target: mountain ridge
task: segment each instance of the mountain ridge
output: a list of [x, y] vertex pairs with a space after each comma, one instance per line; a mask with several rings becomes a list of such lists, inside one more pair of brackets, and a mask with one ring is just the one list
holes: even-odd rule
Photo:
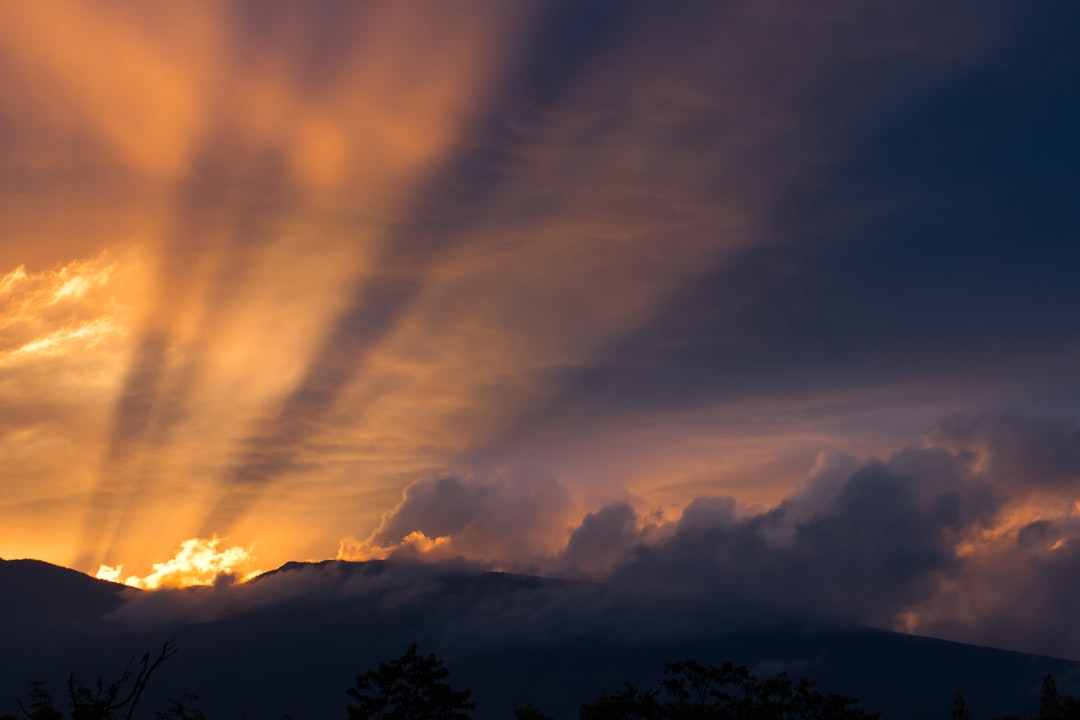
[[[663, 662], [694, 658], [706, 663], [737, 662], [768, 676], [781, 671], [818, 680], [822, 688], [860, 697], [869, 708], [882, 710], [886, 719], [947, 712], [956, 691], [967, 693], [977, 714], [1028, 711], [1045, 672], [1058, 674], [1064, 689], [1080, 677], [1080, 664], [1072, 661], [877, 629], [782, 624], [715, 631], [702, 624], [695, 634], [666, 635], [631, 625], [667, 627], [673, 618], [654, 617], [655, 608], [636, 608], [596, 585], [488, 571], [462, 564], [438, 565], [393, 561], [346, 562], [342, 561], [291, 562], [243, 583], [183, 590], [138, 591], [55, 565], [29, 560], [0, 562], [1, 608], [8, 654], [0, 659], [0, 698], [22, 694], [29, 680], [59, 681], [73, 671], [82, 678], [109, 677], [130, 659], [175, 637], [183, 651], [162, 669], [147, 698], [154, 703], [192, 690], [203, 696], [209, 716], [281, 714], [283, 708], [299, 718], [341, 714], [345, 690], [359, 672], [400, 654], [412, 641], [447, 660], [453, 682], [475, 690], [478, 719], [505, 717], [513, 703], [534, 702], [556, 717], [570, 717], [581, 702], [629, 681], [648, 686], [658, 678]], [[8, 593], [16, 576], [33, 586]], [[62, 602], [41, 602], [61, 590]], [[84, 607], [75, 624], [69, 611]], [[100, 610], [95, 622], [86, 616]]]

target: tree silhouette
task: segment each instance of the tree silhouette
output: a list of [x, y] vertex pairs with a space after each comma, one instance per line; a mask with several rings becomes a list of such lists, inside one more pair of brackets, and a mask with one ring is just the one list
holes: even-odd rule
[[1055, 680], [1052, 674], [1047, 674], [1043, 680], [1040, 693], [1040, 703], [1038, 715], [1038, 720], [1063, 720], [1064, 716], [1064, 704]]
[[625, 683], [623, 688], [611, 696], [603, 693], [592, 703], [582, 704], [579, 715], [580, 720], [660, 720], [665, 717], [663, 708], [658, 700], [659, 691], [655, 690], [640, 691], [630, 683]]
[[[71, 720], [131, 720], [138, 704], [152, 675], [163, 662], [174, 655], [177, 650], [177, 641], [166, 641], [158, 654], [155, 658], [147, 652], [138, 663], [130, 662], [116, 681], [107, 685], [99, 678], [93, 686], [82, 685], [73, 674], [67, 680]], [[26, 706], [20, 700], [16, 700], [24, 716], [29, 720], [61, 720], [65, 716], [56, 706], [51, 694], [43, 682], [31, 682]]]
[[51, 694], [44, 683], [39, 681], [33, 681], [28, 692], [28, 707], [23, 705], [21, 701], [17, 701], [24, 715], [31, 720], [61, 720], [64, 714], [56, 708]]
[[967, 703], [966, 699], [963, 694], [957, 693], [954, 699], [952, 712], [951, 716], [952, 720], [973, 720], [972, 715]]
[[532, 703], [528, 703], [524, 705], [514, 705], [513, 710], [515, 720], [552, 720], [554, 719], [544, 713], [536, 706]]
[[664, 702], [659, 702], [659, 690], [640, 691], [630, 684], [614, 695], [601, 694], [595, 701], [581, 706], [579, 720], [623, 720], [629, 718], [640, 720], [875, 720], [878, 716], [863, 709], [856, 699], [833, 693], [827, 695], [817, 691], [811, 681], [804, 679], [794, 682], [784, 674], [760, 682], [747, 668], [727, 663], [721, 666], [707, 665], [692, 661], [665, 664], [663, 682]]
[[198, 701], [198, 696], [191, 693], [185, 693], [180, 697], [171, 700], [164, 711], [159, 711], [154, 714], [155, 720], [207, 720], [206, 714], [195, 705]]
[[471, 690], [454, 690], [445, 680], [450, 672], [434, 654], [420, 655], [416, 644], [412, 644], [403, 656], [358, 676], [354, 687], [347, 690], [347, 694], [355, 702], [347, 707], [347, 720], [470, 720], [469, 711], [476, 706], [469, 699]]
[[664, 669], [665, 679], [660, 683], [669, 697], [665, 707], [667, 717], [675, 719], [705, 718], [714, 717], [719, 709], [748, 704], [752, 688], [752, 677], [747, 669], [728, 662], [720, 666], [704, 665], [693, 660], [665, 664]]

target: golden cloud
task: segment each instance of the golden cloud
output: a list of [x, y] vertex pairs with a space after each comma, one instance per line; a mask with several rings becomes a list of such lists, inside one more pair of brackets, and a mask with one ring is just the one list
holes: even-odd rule
[[123, 577], [123, 565], [111, 566], [101, 564], [95, 576], [99, 579], [115, 582], [121, 582], [132, 587], [149, 590], [212, 585], [225, 577], [243, 581], [260, 573], [252, 568], [254, 561], [250, 548], [235, 546], [219, 549], [222, 540], [216, 536], [211, 538], [193, 538], [183, 541], [172, 558], [166, 561], [153, 564], [153, 572], [143, 577], [135, 575]]

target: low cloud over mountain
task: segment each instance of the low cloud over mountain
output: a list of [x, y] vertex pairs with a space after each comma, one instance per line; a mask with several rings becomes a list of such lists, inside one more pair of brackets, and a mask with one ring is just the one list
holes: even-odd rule
[[923, 447], [905, 449], [886, 458], [823, 457], [804, 485], [778, 505], [767, 509], [748, 508], [729, 497], [697, 497], [673, 519], [632, 501], [617, 501], [586, 514], [578, 525], [568, 524], [568, 494], [557, 484], [445, 475], [415, 483], [367, 541], [343, 543], [341, 557], [461, 558], [484, 566], [600, 581], [615, 587], [623, 596], [728, 614], [733, 622], [759, 617], [854, 623], [925, 632], [1080, 658], [1080, 627], [1068, 613], [1080, 564], [1080, 436], [1072, 420], [990, 415], [946, 418]]

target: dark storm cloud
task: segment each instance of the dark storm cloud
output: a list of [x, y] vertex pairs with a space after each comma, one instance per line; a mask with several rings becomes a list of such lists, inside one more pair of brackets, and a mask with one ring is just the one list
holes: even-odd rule
[[560, 554], [559, 563], [570, 574], [596, 577], [603, 574], [619, 561], [628, 549], [641, 541], [637, 527], [638, 516], [626, 502], [608, 505], [593, 513], [586, 514], [581, 523], [571, 534], [566, 547]]
[[[858, 462], [846, 457], [824, 466], [803, 488], [771, 511], [735, 516], [730, 499], [702, 497], [689, 505], [673, 529], [662, 532], [622, 518], [615, 527], [638, 527], [636, 534], [590, 533], [591, 537], [606, 537], [605, 557], [619, 558], [603, 576], [614, 588], [686, 607], [693, 617], [713, 617], [736, 623], [764, 618], [864, 623], [888, 628], [903, 627], [924, 634], [1068, 657], [1080, 654], [1080, 628], [1074, 615], [1080, 570], [1080, 486], [1070, 476], [1076, 428], [1075, 418], [1004, 415], [944, 420], [945, 428], [978, 428], [947, 447], [909, 448], [883, 461]], [[625, 511], [617, 505], [592, 517], [622, 516]], [[1028, 503], [1033, 490], [1043, 499], [1039, 506]], [[562, 567], [573, 570], [573, 557], [567, 557]]]
[[[533, 585], [490, 600], [492, 605], [454, 608], [455, 619], [442, 632], [482, 644], [551, 639], [600, 632], [622, 637], [694, 637], [702, 628], [721, 629], [796, 621], [845, 625], [867, 623], [890, 627], [899, 613], [932, 599], [942, 579], [958, 575], [962, 564], [953, 553], [956, 540], [964, 531], [987, 522], [997, 508], [984, 487], [965, 475], [964, 461], [943, 451], [908, 451], [887, 461], [863, 465], [806, 520], [792, 521], [799, 498], [767, 513], [735, 519], [725, 498], [702, 498], [690, 505], [681, 521], [657, 540], [641, 529], [637, 515], [626, 504], [615, 504], [585, 517], [553, 565], [573, 574], [595, 570], [605, 583]], [[118, 618], [142, 626], [188, 620], [207, 621], [230, 614], [307, 597], [322, 601], [367, 598], [376, 612], [454, 602], [456, 578], [479, 567], [453, 563], [414, 564], [400, 559], [362, 572], [328, 568], [277, 573], [253, 583], [195, 591], [160, 591], [135, 594]], [[440, 479], [411, 492], [396, 516], [385, 521], [383, 531], [397, 535], [426, 526], [431, 532], [446, 519], [428, 517], [443, 501], [473, 503], [481, 494], [452, 479]], [[506, 503], [483, 502], [483, 513], [506, 512]]]
[[988, 466], [985, 471], [994, 477], [997, 483], [1016, 494], [1051, 489], [1080, 491], [1080, 427], [1075, 418], [1037, 416], [1014, 413], [1003, 414], [983, 414], [974, 415], [956, 415], [943, 419], [939, 429], [939, 440], [968, 447], [981, 447], [987, 455]]
[[375, 534], [373, 539], [380, 544], [399, 543], [412, 532], [419, 531], [431, 538], [455, 535], [460, 533], [483, 511], [490, 492], [489, 488], [451, 476], [411, 485], [405, 492], [405, 498], [401, 505], [383, 524]]
[[[900, 614], [934, 598], [943, 580], [957, 576], [964, 568], [955, 548], [971, 529], [990, 527], [1003, 502], [972, 468], [972, 456], [940, 449], [908, 449], [887, 460], [825, 467], [802, 491], [772, 510], [738, 517], [732, 498], [704, 497], [692, 501], [675, 524], [639, 516], [627, 503], [614, 503], [584, 517], [557, 554], [546, 559], [519, 554], [504, 556], [499, 567], [543, 568], [555, 574], [605, 580], [627, 597], [672, 604], [699, 613], [716, 612], [734, 622], [750, 616], [855, 622], [890, 626]], [[478, 534], [489, 543], [513, 543], [525, 516], [546, 524], [556, 535], [558, 516], [534, 502], [512, 501], [530, 487], [525, 484], [493, 488], [474, 481], [441, 478], [412, 486], [398, 510], [388, 515], [373, 539], [384, 545], [398, 542], [406, 552], [413, 546], [403, 540], [414, 531], [449, 540], [442, 550], [428, 556], [485, 558]], [[499, 532], [476, 533], [482, 524]], [[528, 517], [514, 509], [531, 508]]]
[[342, 542], [339, 557], [346, 559], [368, 559], [373, 557], [426, 558], [433, 560], [461, 557], [502, 567], [534, 565], [536, 559], [553, 552], [561, 540], [560, 530], [565, 527], [570, 504], [566, 489], [550, 479], [531, 477], [512, 478], [443, 476], [416, 482], [406, 488], [401, 503], [383, 516], [380, 526], [363, 541], [348, 539]]
[[[1080, 516], [1067, 512], [1057, 520], [1034, 520], [1010, 529], [1009, 518], [1024, 506], [1012, 504], [1000, 476], [984, 469], [974, 451], [933, 447], [904, 449], [885, 460], [842, 458], [822, 465], [803, 487], [774, 509], [742, 513], [731, 497], [700, 497], [687, 504], [678, 521], [666, 522], [619, 501], [590, 514], [564, 533], [561, 548], [546, 556], [544, 543], [523, 543], [522, 535], [559, 534], [563, 517], [557, 486], [538, 492], [538, 483], [443, 477], [414, 484], [372, 539], [384, 543], [392, 558], [381, 570], [280, 573], [254, 583], [205, 590], [138, 594], [119, 617], [143, 625], [193, 618], [202, 620], [304, 597], [330, 599], [367, 598], [374, 612], [439, 605], [454, 618], [440, 632], [445, 639], [495, 645], [606, 633], [623, 638], [694, 638], [702, 632], [789, 623], [844, 626], [864, 624], [1067, 656], [1080, 653], [1080, 632], [1074, 610], [1080, 566]], [[492, 566], [588, 581], [523, 585], [475, 607], [464, 594], [461, 606], [443, 606], [465, 575]], [[414, 531], [446, 540], [426, 550], [408, 542]], [[494, 547], [513, 548], [501, 557]]]
[[1008, 594], [1008, 602], [979, 618], [978, 626], [980, 635], [1001, 646], [1023, 648], [1070, 657], [1080, 656], [1080, 620], [1077, 616], [1075, 599], [1080, 595], [1080, 538], [1072, 537], [1050, 552], [1031, 553], [1017, 569], [1016, 576], [1026, 591], [1018, 590]]
[[[992, 445], [988, 463], [981, 460], [982, 437], [962, 446], [905, 449], [882, 462], [839, 458], [822, 466], [802, 489], [771, 510], [740, 514], [733, 498], [701, 497], [690, 503], [674, 525], [640, 516], [624, 503], [615, 503], [585, 516], [558, 554], [542, 561], [522, 562], [520, 567], [543, 567], [556, 574], [603, 580], [621, 600], [642, 607], [677, 608], [687, 627], [672, 619], [662, 632], [690, 632], [689, 627], [702, 621], [721, 628], [782, 621], [868, 624], [883, 627], [914, 627], [918, 631], [1036, 651], [1075, 656], [1080, 636], [1071, 619], [1077, 566], [1075, 549], [1080, 527], [1069, 509], [1074, 499], [1066, 495], [1057, 500], [1067, 519], [1033, 521], [1012, 530], [1002, 523], [1025, 507], [1016, 496], [1016, 477], [996, 471]], [[1044, 418], [1030, 421], [1023, 432], [1010, 435], [1010, 472], [1029, 477], [1045, 465], [1040, 450], [1058, 438], [1073, 436], [1071, 422]], [[604, 599], [593, 609], [611, 628], [633, 627], [635, 614], [628, 609], [617, 610]], [[979, 426], [1015, 425], [1015, 418], [979, 418]], [[499, 512], [498, 506], [489, 503], [485, 511]], [[974, 550], [963, 549], [974, 540]]]
[[1028, 523], [1021, 527], [1017, 534], [1017, 543], [1022, 547], [1029, 547], [1037, 543], [1043, 542], [1044, 543], [1053, 531], [1053, 524], [1049, 521], [1043, 520], [1039, 520]]
[[622, 587], [634, 587], [741, 614], [819, 618], [889, 626], [901, 612], [935, 597], [942, 579], [960, 570], [954, 550], [958, 539], [973, 526], [990, 523], [999, 505], [986, 487], [968, 476], [962, 460], [943, 451], [909, 450], [885, 462], [870, 463], [856, 470], [827, 502], [803, 519], [798, 497], [770, 511], [734, 521], [721, 517], [711, 525], [703, 523], [699, 512], [692, 512], [668, 540], [636, 546], [614, 569], [610, 582]]
[[939, 607], [928, 610], [919, 631], [958, 640], [1070, 658], [1080, 657], [1080, 623], [1077, 619], [1075, 600], [1080, 589], [1080, 525], [1074, 516], [1069, 521], [1038, 521], [1027, 524], [984, 558], [971, 560], [961, 583], [954, 585], [951, 594], [940, 599]]

